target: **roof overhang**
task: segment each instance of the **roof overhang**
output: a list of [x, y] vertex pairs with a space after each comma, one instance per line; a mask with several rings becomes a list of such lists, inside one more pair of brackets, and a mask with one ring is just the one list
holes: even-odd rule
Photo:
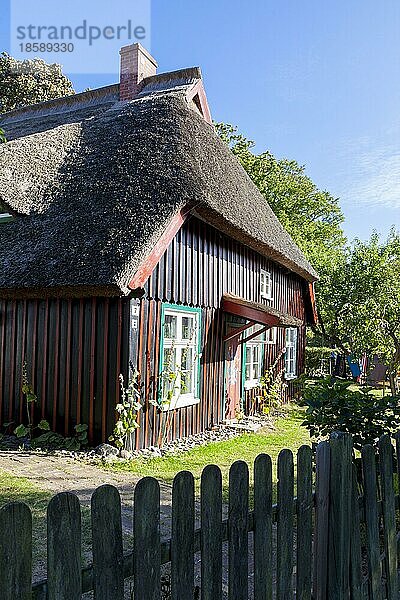
[[223, 311], [249, 320], [261, 324], [271, 327], [299, 327], [304, 324], [300, 319], [266, 305], [249, 301], [237, 296], [229, 294], [224, 294], [222, 298], [222, 307]]

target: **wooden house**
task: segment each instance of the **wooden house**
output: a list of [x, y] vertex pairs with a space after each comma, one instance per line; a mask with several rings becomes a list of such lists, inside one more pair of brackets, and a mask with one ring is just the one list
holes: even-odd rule
[[[315, 321], [313, 285], [317, 275], [231, 152], [214, 132], [199, 68], [193, 68], [157, 75], [155, 60], [138, 44], [121, 49], [121, 83], [5, 113], [0, 120], [8, 141], [0, 146], [0, 305], [0, 422], [23, 422], [24, 416], [21, 380], [23, 363], [38, 399], [35, 418], [46, 417], [54, 430], [68, 434], [76, 423], [88, 423], [90, 442], [107, 440], [115, 424], [115, 407], [120, 397], [120, 373], [127, 379], [130, 363], [139, 370], [142, 405], [136, 447], [158, 444], [163, 427], [170, 439], [196, 433], [235, 417], [240, 407], [248, 407], [265, 369], [278, 357], [288, 383], [303, 370], [306, 324]], [[166, 379], [174, 379], [172, 392]]]

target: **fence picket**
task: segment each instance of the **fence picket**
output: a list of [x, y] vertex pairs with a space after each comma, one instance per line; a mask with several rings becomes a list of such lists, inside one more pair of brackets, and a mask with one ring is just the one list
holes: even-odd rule
[[382, 600], [382, 579], [380, 555], [379, 528], [379, 522], [377, 502], [377, 490], [376, 461], [374, 448], [370, 445], [367, 445], [362, 448], [362, 459], [363, 473], [365, 517], [366, 526], [367, 548], [369, 576], [369, 590], [370, 600]]
[[313, 593], [315, 600], [326, 600], [327, 592], [328, 564], [328, 543], [329, 521], [329, 495], [330, 473], [330, 447], [329, 442], [322, 442], [317, 445], [316, 458], [315, 511], [314, 561], [314, 570]]
[[362, 600], [362, 560], [361, 551], [360, 528], [360, 511], [358, 498], [359, 498], [357, 482], [357, 473], [356, 466], [353, 462], [352, 469], [351, 514], [351, 524], [350, 555], [350, 596], [352, 600]]
[[294, 478], [293, 455], [289, 449], [283, 449], [278, 456], [278, 502], [277, 525], [277, 600], [287, 600], [293, 597], [292, 583], [293, 569], [293, 513], [294, 491]]
[[47, 561], [48, 583], [48, 600], [80, 600], [82, 588], [81, 563], [81, 514], [79, 501], [76, 495], [64, 491], [52, 498], [47, 508]]
[[249, 476], [248, 467], [246, 463], [242, 461], [237, 461], [230, 467], [229, 480], [229, 515], [228, 519], [229, 573], [229, 592], [228, 594], [229, 600], [248, 600], [248, 512]]
[[123, 600], [124, 596], [123, 550], [120, 494], [116, 488], [110, 485], [103, 485], [95, 490], [92, 496], [91, 505], [92, 538], [93, 560], [93, 574], [94, 596], [95, 600]]
[[254, 465], [254, 600], [272, 600], [272, 462], [270, 456], [261, 453], [256, 459]]
[[332, 600], [346, 600], [349, 596], [350, 539], [349, 535], [350, 527], [351, 491], [352, 471], [351, 467], [352, 453], [352, 441], [350, 435], [337, 432], [330, 436], [331, 452], [330, 489], [329, 524], [329, 550], [328, 573], [328, 590], [327, 599]]
[[175, 476], [173, 484], [172, 501], [172, 528], [171, 551], [171, 596], [172, 600], [193, 600], [194, 582], [194, 479], [192, 473], [186, 471], [182, 471]]
[[302, 446], [299, 450], [297, 456], [297, 542], [296, 546], [297, 550], [297, 566], [296, 599], [301, 600], [311, 600], [311, 583], [312, 575], [311, 571], [312, 559], [312, 524], [313, 506], [312, 483], [312, 449], [308, 446]]
[[222, 600], [222, 477], [221, 470], [216, 465], [209, 465], [202, 471], [201, 482], [201, 582], [202, 600]]
[[160, 487], [157, 480], [149, 476], [140, 480], [136, 485], [134, 497], [134, 588], [135, 596], [141, 600], [159, 600], [161, 592], [161, 580], [160, 565], [161, 561], [160, 542]]
[[7, 505], [0, 509], [0, 599], [5, 600], [27, 600], [31, 598], [32, 558], [32, 516], [29, 507], [23, 503], [16, 502]]
[[394, 600], [398, 598], [397, 561], [397, 547], [396, 534], [395, 511], [395, 502], [393, 480], [393, 447], [389, 435], [383, 435], [379, 441], [379, 456], [382, 502], [382, 506], [384, 533], [385, 566], [387, 593], [388, 600]]

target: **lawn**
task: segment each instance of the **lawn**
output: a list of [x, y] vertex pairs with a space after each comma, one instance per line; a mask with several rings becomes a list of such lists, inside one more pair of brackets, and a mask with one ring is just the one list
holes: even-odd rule
[[[47, 532], [46, 516], [47, 506], [53, 494], [40, 488], [29, 480], [23, 477], [17, 477], [0, 470], [0, 508], [9, 502], [25, 502], [31, 509], [33, 521], [33, 580], [36, 581], [45, 577], [46, 569], [46, 562], [47, 550], [46, 546]], [[82, 532], [83, 546], [82, 550], [83, 564], [91, 563], [91, 543], [90, 520], [90, 513], [88, 508], [82, 506]]]
[[272, 457], [274, 482], [276, 482], [276, 466], [278, 454], [282, 448], [289, 448], [295, 454], [300, 446], [304, 444], [310, 445], [310, 437], [307, 430], [301, 426], [304, 416], [303, 409], [296, 406], [291, 406], [286, 409], [284, 416], [278, 418], [275, 423], [276, 430], [253, 434], [244, 434], [228, 441], [214, 442], [208, 444], [180, 454], [149, 459], [139, 459], [111, 465], [109, 468], [117, 470], [128, 470], [140, 476], [153, 476], [170, 484], [178, 471], [189, 470], [194, 474], [197, 491], [199, 487], [201, 473], [204, 467], [209, 464], [217, 464], [221, 469], [223, 477], [224, 493], [225, 498], [227, 494], [229, 467], [237, 460], [243, 460], [247, 462], [250, 468], [250, 478], [252, 482], [252, 469], [254, 461], [259, 453], [268, 453]]

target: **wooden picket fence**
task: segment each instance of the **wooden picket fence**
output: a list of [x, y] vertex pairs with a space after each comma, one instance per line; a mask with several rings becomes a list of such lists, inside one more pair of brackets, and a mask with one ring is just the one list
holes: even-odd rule
[[[93, 565], [81, 569], [81, 513], [78, 498], [70, 493], [60, 493], [49, 502], [47, 520], [47, 580], [32, 585], [32, 516], [29, 508], [23, 503], [8, 504], [0, 510], [0, 600], [79, 600], [84, 592], [94, 590], [95, 600], [122, 600], [124, 596], [124, 580], [133, 576], [134, 600], [160, 600], [161, 565], [170, 565], [172, 600], [194, 600], [195, 553], [201, 553], [201, 600], [272, 600], [290, 600], [398, 599], [398, 520], [399, 498], [396, 494], [397, 478], [393, 469], [400, 463], [395, 458], [391, 439], [387, 435], [381, 438], [377, 454], [371, 446], [365, 446], [359, 459], [354, 460], [351, 436], [339, 433], [319, 445], [314, 456], [309, 446], [302, 446], [297, 453], [297, 478], [294, 477], [294, 457], [290, 450], [281, 450], [278, 461], [277, 503], [273, 504], [272, 462], [268, 455], [262, 454], [255, 460], [253, 507], [249, 510], [249, 472], [246, 463], [239, 461], [231, 466], [229, 478], [228, 518], [224, 520], [221, 470], [213, 465], [206, 466], [202, 474], [200, 496], [200, 529], [195, 529], [195, 493], [193, 476], [188, 472], [179, 472], [173, 483], [171, 540], [160, 541], [160, 487], [154, 478], [143, 478], [134, 490], [133, 545], [131, 553], [123, 555], [120, 495], [115, 487], [103, 485], [94, 492], [91, 505]], [[396, 453], [399, 457], [400, 437], [396, 437]], [[224, 551], [227, 555], [227, 574], [224, 570]], [[249, 574], [249, 551], [252, 557]]]

